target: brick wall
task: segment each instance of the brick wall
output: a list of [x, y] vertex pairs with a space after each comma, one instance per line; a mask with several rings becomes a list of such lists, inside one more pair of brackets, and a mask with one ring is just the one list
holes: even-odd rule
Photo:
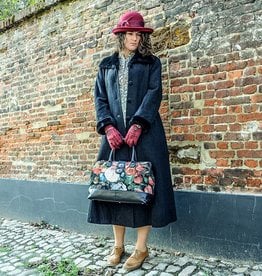
[[98, 64], [102, 57], [111, 53], [114, 48], [114, 39], [110, 32], [123, 10], [136, 9], [142, 12], [148, 24], [156, 30], [153, 39], [156, 52], [163, 62], [163, 78], [164, 92], [161, 110], [168, 141], [174, 184], [179, 188], [218, 191], [252, 191], [261, 192], [262, 184], [262, 75], [262, 5], [260, 0], [220, 1], [121, 1], [103, 0], [92, 3], [83, 0], [67, 1], [48, 1], [38, 9], [24, 11], [8, 21], [0, 23], [0, 178], [7, 178], [83, 182], [87, 179], [85, 172], [95, 160], [100, 138], [95, 132], [95, 120], [93, 98], [94, 81]]

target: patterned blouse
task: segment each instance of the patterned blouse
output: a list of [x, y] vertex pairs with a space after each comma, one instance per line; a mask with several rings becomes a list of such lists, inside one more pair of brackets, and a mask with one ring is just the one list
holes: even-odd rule
[[119, 57], [119, 67], [118, 78], [121, 102], [121, 104], [123, 115], [125, 126], [126, 124], [126, 119], [125, 121], [126, 115], [126, 105], [127, 101], [128, 85], [128, 72], [129, 68], [128, 65], [130, 61], [134, 55], [134, 53], [132, 53], [127, 57], [125, 59], [124, 55], [120, 54]]

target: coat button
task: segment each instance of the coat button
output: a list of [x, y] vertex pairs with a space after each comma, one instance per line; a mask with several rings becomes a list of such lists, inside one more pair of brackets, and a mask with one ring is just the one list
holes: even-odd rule
[[131, 103], [132, 102], [130, 98], [128, 98], [127, 101], [127, 103]]
[[120, 118], [122, 116], [119, 114], [118, 113], [117, 118]]
[[133, 85], [133, 81], [129, 81], [128, 83], [130, 87], [131, 86]]

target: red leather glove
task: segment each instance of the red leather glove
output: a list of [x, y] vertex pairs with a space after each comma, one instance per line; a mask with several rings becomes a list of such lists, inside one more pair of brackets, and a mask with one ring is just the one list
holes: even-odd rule
[[137, 124], [133, 124], [129, 129], [126, 135], [124, 141], [125, 139], [126, 144], [130, 147], [131, 147], [137, 144], [137, 143], [142, 132], [142, 128], [141, 126]]
[[120, 148], [123, 142], [123, 138], [119, 131], [113, 126], [111, 125], [109, 125], [105, 127], [105, 131], [108, 142], [109, 142], [110, 148], [114, 150]]

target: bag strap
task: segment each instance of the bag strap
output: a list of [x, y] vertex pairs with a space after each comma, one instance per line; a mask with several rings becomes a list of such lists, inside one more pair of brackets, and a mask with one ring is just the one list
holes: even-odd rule
[[112, 148], [109, 155], [108, 161], [111, 162], [114, 160], [115, 160], [115, 152]]
[[131, 162], [136, 162], [137, 159], [136, 154], [135, 146], [132, 146], [132, 151]]
[[[131, 162], [136, 162], [137, 159], [136, 154], [135, 146], [132, 146], [132, 149]], [[108, 161], [111, 162], [115, 160], [115, 150], [111, 149], [109, 156], [109, 157]]]

